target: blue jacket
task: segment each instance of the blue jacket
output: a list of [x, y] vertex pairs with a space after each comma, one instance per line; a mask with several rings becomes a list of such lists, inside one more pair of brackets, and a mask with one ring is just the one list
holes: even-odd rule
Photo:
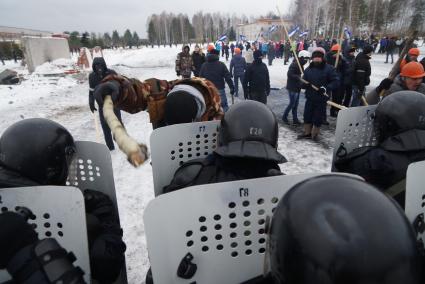
[[[312, 62], [306, 70], [305, 70], [303, 78], [310, 83], [315, 86], [320, 88], [322, 86], [326, 88], [328, 94], [329, 96], [330, 91], [337, 89], [339, 85], [339, 79], [334, 67], [324, 62], [317, 66]], [[314, 89], [309, 85], [302, 85], [306, 89], [305, 93], [307, 99], [318, 102], [326, 102], [329, 98], [323, 95], [321, 95]]]
[[227, 67], [223, 62], [219, 61], [219, 56], [215, 54], [207, 54], [207, 62], [203, 63], [200, 71], [199, 76], [208, 80], [212, 82], [219, 91], [225, 89], [225, 81], [226, 81], [230, 89], [234, 89], [234, 85]]
[[236, 54], [231, 60], [230, 65], [230, 72], [231, 76], [235, 75], [236, 76], [240, 76], [244, 75], [246, 68], [246, 63], [245, 58], [243, 58], [240, 54]]

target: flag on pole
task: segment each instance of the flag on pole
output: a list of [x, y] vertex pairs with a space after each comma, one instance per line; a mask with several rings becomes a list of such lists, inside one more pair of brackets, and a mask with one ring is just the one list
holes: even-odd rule
[[299, 37], [307, 36], [309, 32], [309, 30], [307, 30], [299, 34]]
[[246, 36], [241, 34], [239, 37], [240, 37], [240, 41], [246, 41], [247, 37], [246, 39]]
[[277, 30], [277, 26], [276, 25], [272, 25], [269, 29], [269, 33], [271, 33]]
[[227, 35], [223, 34], [225, 35], [220, 36], [218, 40], [219, 41], [223, 41], [227, 39]]
[[344, 33], [347, 39], [350, 39], [352, 34], [351, 33], [348, 28], [349, 27], [345, 27], [344, 29]]
[[299, 26], [296, 26], [293, 30], [288, 33], [288, 36], [291, 37], [297, 33], [299, 29]]

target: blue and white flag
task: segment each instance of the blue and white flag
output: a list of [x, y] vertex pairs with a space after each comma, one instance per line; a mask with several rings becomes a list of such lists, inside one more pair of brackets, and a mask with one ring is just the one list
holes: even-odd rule
[[218, 40], [216, 41], [223, 41], [227, 39], [227, 35], [223, 34], [225, 35], [220, 36]]
[[240, 37], [240, 41], [246, 41], [247, 37], [246, 39], [246, 36], [241, 34]]
[[309, 32], [309, 30], [307, 30], [299, 34], [299, 37], [307, 36]]
[[271, 33], [277, 30], [277, 26], [276, 25], [272, 25], [269, 29], [269, 33]]
[[289, 32], [288, 36], [291, 37], [296, 34], [299, 30], [299, 26], [296, 26], [293, 30]]
[[345, 27], [344, 29], [344, 33], [347, 39], [350, 39], [352, 34], [351, 33], [348, 28], [349, 27]]

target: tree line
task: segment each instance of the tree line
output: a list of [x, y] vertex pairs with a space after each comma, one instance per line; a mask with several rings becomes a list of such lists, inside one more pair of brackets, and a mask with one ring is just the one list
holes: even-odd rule
[[412, 23], [412, 18], [417, 18], [413, 28], [423, 32], [425, 28], [423, 21], [425, 14], [425, 0], [296, 0], [293, 9], [293, 18], [294, 22], [299, 24], [310, 31], [310, 36], [319, 36], [335, 38], [339, 36], [345, 27], [348, 27], [352, 34], [358, 36], [362, 36], [374, 34], [383, 35], [392, 35], [405, 34]]
[[103, 48], [113, 48], [122, 47], [127, 48], [138, 47], [143, 44], [147, 44], [147, 42], [139, 38], [138, 34], [134, 30], [133, 34], [128, 28], [121, 37], [117, 30], [114, 30], [111, 34], [107, 32], [103, 34], [90, 33], [86, 32], [81, 33], [77, 31], [69, 32], [63, 32], [68, 35], [69, 35], [68, 40], [69, 45], [71, 50], [75, 50], [81, 47], [85, 47], [92, 48], [96, 46], [99, 46]]

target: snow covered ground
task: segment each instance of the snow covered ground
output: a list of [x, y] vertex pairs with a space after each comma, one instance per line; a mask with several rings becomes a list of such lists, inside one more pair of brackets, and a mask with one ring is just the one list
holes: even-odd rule
[[[95, 129], [94, 120], [88, 106], [88, 88], [87, 73], [62, 76], [57, 73], [73, 63], [62, 59], [53, 63], [48, 63], [40, 67], [31, 75], [22, 67], [8, 60], [5, 66], [0, 65], [0, 72], [6, 68], [17, 70], [25, 79], [20, 85], [10, 86], [0, 85], [0, 135], [13, 123], [25, 118], [40, 117], [52, 119], [64, 125], [74, 136], [77, 140], [82, 140], [99, 142]], [[127, 245], [127, 266], [129, 283], [143, 283], [145, 274], [149, 266], [143, 222], [143, 212], [149, 202], [154, 197], [151, 165], [147, 163], [137, 169], [128, 164], [124, 155], [118, 150], [111, 152], [121, 220]], [[109, 67], [124, 75], [141, 79], [154, 77], [164, 79], [175, 79], [174, 63], [176, 55], [182, 48], [180, 47], [147, 48], [128, 50], [104, 50], [104, 56]], [[290, 161], [282, 166], [282, 170], [288, 174], [308, 172], [330, 172], [334, 124], [332, 119], [330, 127], [323, 129], [324, 142], [319, 144], [296, 140], [296, 134], [301, 130], [281, 125], [279, 136], [279, 149]], [[140, 141], [149, 144], [149, 138], [152, 131], [147, 112], [132, 115], [123, 113], [123, 121], [129, 133]], [[370, 88], [375, 87], [390, 71], [392, 65], [384, 63], [385, 59], [384, 55], [374, 55], [372, 61], [372, 75]], [[285, 86], [288, 65], [284, 66], [282, 59], [276, 59], [269, 68], [272, 87], [281, 88]], [[279, 91], [273, 91], [269, 99], [269, 103], [279, 119], [287, 102], [287, 93], [284, 89]], [[425, 47], [421, 47], [421, 52], [425, 55]], [[302, 100], [299, 110], [303, 108]], [[100, 142], [104, 143], [102, 136]]]

